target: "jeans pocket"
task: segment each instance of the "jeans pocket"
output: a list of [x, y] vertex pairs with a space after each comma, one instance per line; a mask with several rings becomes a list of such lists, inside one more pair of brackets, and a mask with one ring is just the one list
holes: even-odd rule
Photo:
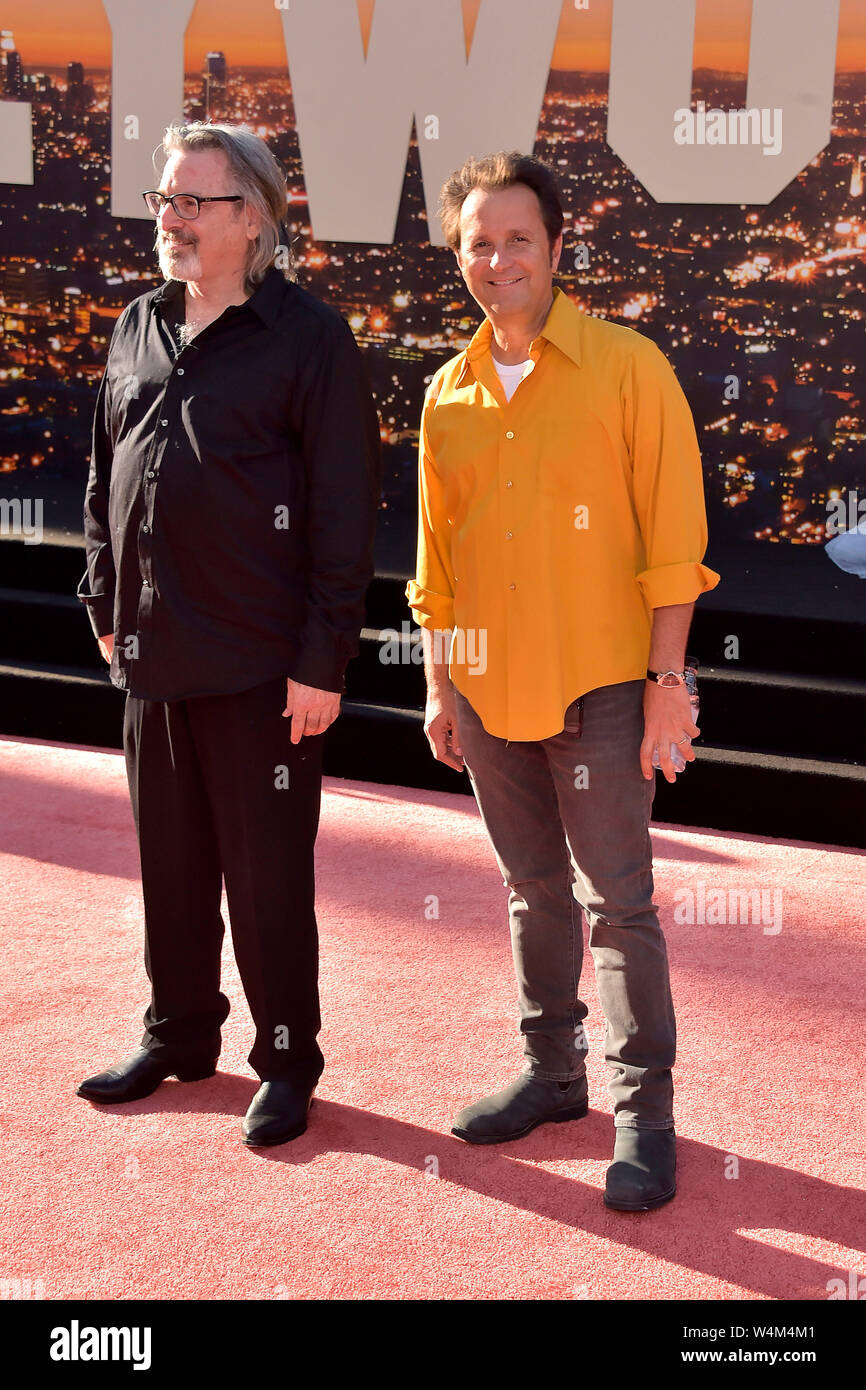
[[580, 697], [569, 705], [565, 712], [563, 731], [579, 738], [582, 732], [583, 724], [583, 697]]

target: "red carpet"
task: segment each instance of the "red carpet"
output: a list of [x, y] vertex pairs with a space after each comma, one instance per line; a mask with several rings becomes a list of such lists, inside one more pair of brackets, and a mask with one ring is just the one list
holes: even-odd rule
[[[590, 1115], [575, 1124], [547, 1126], [510, 1145], [474, 1149], [448, 1134], [455, 1110], [512, 1079], [521, 1064], [504, 890], [470, 798], [327, 779], [318, 849], [325, 1070], [306, 1135], [278, 1149], [250, 1151], [240, 1143], [240, 1121], [258, 1083], [246, 1064], [252, 1029], [227, 940], [223, 986], [232, 1001], [218, 1076], [200, 1083], [166, 1082], [152, 1097], [120, 1108], [99, 1108], [73, 1095], [77, 1081], [122, 1056], [138, 1042], [146, 997], [136, 851], [122, 759], [119, 754], [0, 739], [0, 847], [3, 936], [2, 1055], [5, 1172], [2, 1187], [2, 1271], [6, 1277], [43, 1281], [44, 1297], [62, 1299], [827, 1299], [829, 1280], [866, 1275], [863, 1116], [864, 854], [664, 827], [655, 828], [657, 898], [668, 938], [679, 1029], [676, 1107], [679, 1140], [679, 1196], [659, 1211], [639, 1216], [607, 1212], [600, 1199], [613, 1141], [592, 964], [587, 952], [582, 990], [590, 1005]], [[782, 891], [781, 931], [754, 924], [678, 924], [673, 910], [700, 882], [710, 889]]]

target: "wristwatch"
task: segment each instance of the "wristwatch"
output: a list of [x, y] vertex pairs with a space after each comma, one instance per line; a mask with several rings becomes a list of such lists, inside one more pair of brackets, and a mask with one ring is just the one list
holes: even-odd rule
[[664, 688], [673, 688], [677, 686], [686, 684], [685, 672], [677, 672], [672, 670], [668, 670], [661, 673], [649, 670], [647, 670], [646, 679], [655, 681], [660, 686]]

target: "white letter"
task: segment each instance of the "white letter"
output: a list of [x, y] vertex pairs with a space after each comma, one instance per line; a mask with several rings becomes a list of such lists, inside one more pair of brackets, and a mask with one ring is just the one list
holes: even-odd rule
[[674, 895], [675, 900], [678, 904], [674, 910], [674, 921], [679, 924], [694, 924], [695, 919], [694, 912], [694, 896], [691, 888], [685, 888], [676, 891]]
[[829, 142], [832, 119], [840, 0], [753, 0], [746, 107], [783, 111], [787, 128], [783, 155], [767, 165], [764, 146], [686, 144], [671, 134], [671, 115], [691, 106], [696, 0], [615, 0], [612, 19], [607, 142], [659, 203], [766, 204], [785, 188]]
[[487, 646], [487, 629], [473, 629], [467, 629], [467, 646], [468, 650], [467, 663], [469, 674], [482, 674], [486, 672], [487, 664], [486, 658]]
[[[449, 113], [439, 139], [425, 138], [418, 142], [431, 244], [445, 245], [436, 209], [439, 191], [448, 174], [474, 150], [533, 149], [561, 10], [561, 0], [498, 0], [481, 4], [467, 62], [461, 0], [376, 0], [365, 59], [356, 0], [298, 0], [281, 16], [314, 239], [391, 244], [404, 180], [412, 119], [420, 130], [428, 112]], [[147, 9], [147, 24], [165, 47], [163, 25]]]
[[[156, 178], [151, 159], [154, 148], [160, 146], [165, 126], [183, 116], [184, 34], [196, 0], [148, 0], [147, 5], [129, 4], [127, 0], [102, 0], [112, 31], [112, 68], [111, 215], [149, 218], [140, 190], [152, 188]], [[137, 130], [134, 138], [127, 134], [128, 128]], [[133, 128], [124, 124], [131, 119]]]
[[50, 1357], [56, 1361], [68, 1361], [70, 1357], [69, 1346], [70, 1335], [68, 1329], [61, 1327], [56, 1327], [51, 1331], [52, 1344], [50, 1348]]
[[769, 905], [766, 901], [769, 897], [770, 890], [764, 890], [762, 894], [762, 921], [769, 923], [763, 927], [763, 935], [776, 935], [782, 930], [782, 891], [779, 887], [773, 891], [773, 915], [768, 917], [767, 912]]
[[27, 499], [25, 506], [26, 515], [23, 527], [24, 545], [40, 544], [43, 538], [43, 503], [42, 499]]
[[711, 925], [726, 924], [726, 895], [724, 889], [710, 888], [707, 894], [705, 923]]
[[150, 1368], [151, 1362], [151, 1327], [135, 1328], [133, 1330], [133, 1347], [132, 1358], [135, 1363], [134, 1370], [146, 1370]]
[[680, 145], [692, 143], [694, 138], [693, 127], [693, 114], [689, 108], [679, 108], [674, 114], [675, 127], [674, 132], [675, 142]]
[[0, 104], [0, 182], [30, 185], [34, 184], [32, 129], [32, 107], [30, 102], [2, 100]]
[[706, 132], [706, 144], [711, 145], [721, 145], [727, 143], [727, 120], [726, 113], [720, 110], [713, 110], [707, 113]]
[[846, 513], [845, 504], [842, 498], [827, 500], [826, 506], [829, 514], [825, 529], [828, 536], [832, 537], [845, 530], [846, 524]]
[[775, 108], [771, 111], [765, 110], [762, 114], [762, 137], [764, 142], [763, 155], [777, 156], [782, 150], [782, 123], [783, 113], [781, 108]]

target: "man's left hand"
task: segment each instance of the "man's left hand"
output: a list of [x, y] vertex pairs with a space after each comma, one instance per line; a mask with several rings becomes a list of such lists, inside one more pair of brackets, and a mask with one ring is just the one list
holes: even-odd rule
[[677, 774], [670, 752], [671, 744], [677, 745], [682, 758], [687, 762], [694, 761], [695, 756], [690, 739], [699, 735], [701, 729], [693, 722], [688, 691], [683, 685], [665, 689], [649, 679], [645, 684], [643, 705], [644, 709], [645, 731], [640, 750], [641, 771], [645, 779], [650, 780], [655, 776], [651, 758], [656, 747], [662, 772], [668, 782], [674, 783]]
[[288, 678], [287, 683], [287, 702], [282, 717], [291, 717], [291, 743], [298, 744], [303, 736], [321, 734], [335, 721], [340, 711], [341, 695], [337, 693], [307, 686]]

